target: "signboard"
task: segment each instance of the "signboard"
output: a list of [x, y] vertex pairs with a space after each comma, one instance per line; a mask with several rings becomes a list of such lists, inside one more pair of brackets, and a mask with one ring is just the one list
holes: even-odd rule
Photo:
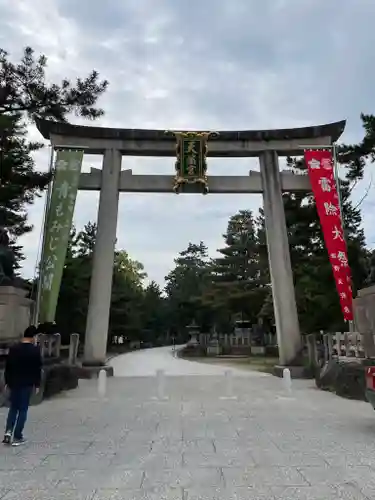
[[40, 275], [41, 279], [41, 288], [39, 314], [39, 322], [53, 322], [55, 314], [63, 271], [73, 217], [83, 158], [83, 150], [57, 150], [53, 184], [46, 222], [46, 228]]
[[178, 194], [184, 184], [199, 184], [202, 188], [203, 195], [209, 192], [207, 173], [207, 161], [208, 141], [209, 137], [217, 136], [218, 134], [214, 132], [172, 132], [176, 138], [176, 157], [175, 170], [176, 172], [174, 180], [173, 190]]
[[327, 150], [306, 150], [304, 154], [306, 163], [308, 167], [308, 171], [325, 242], [329, 256], [344, 318], [347, 321], [353, 321], [353, 304], [351, 282], [351, 274], [348, 261], [347, 246], [345, 241], [338, 194], [334, 175], [334, 171], [331, 151]]

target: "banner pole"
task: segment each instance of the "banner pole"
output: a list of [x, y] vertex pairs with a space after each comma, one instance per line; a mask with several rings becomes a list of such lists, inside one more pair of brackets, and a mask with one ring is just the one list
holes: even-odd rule
[[[47, 189], [46, 198], [43, 217], [42, 236], [42, 241], [41, 254], [39, 264], [39, 274], [37, 282], [37, 292], [36, 303], [34, 311], [33, 324], [37, 326], [39, 318], [41, 297], [42, 289], [44, 254], [45, 254], [45, 246], [48, 214], [53, 182], [53, 178], [51, 178]], [[51, 143], [51, 150], [49, 164], [49, 173], [51, 176], [53, 170], [54, 148]]]
[[343, 230], [345, 225], [344, 222], [344, 218], [343, 207], [341, 191], [340, 186], [340, 182], [338, 169], [337, 154], [337, 145], [334, 143], [332, 146], [333, 157], [334, 173], [337, 191], [340, 211]]
[[[340, 209], [342, 226], [344, 232], [344, 236], [346, 244], [348, 250], [348, 243], [347, 238], [345, 235], [345, 225], [344, 218], [343, 203], [341, 191], [340, 186], [340, 181], [338, 168], [337, 153], [337, 145], [335, 142], [333, 145], [333, 154], [334, 172], [337, 189], [339, 205]], [[355, 326], [354, 321], [348, 321], [349, 329], [350, 333], [355, 331]], [[352, 281], [351, 284], [352, 286]]]

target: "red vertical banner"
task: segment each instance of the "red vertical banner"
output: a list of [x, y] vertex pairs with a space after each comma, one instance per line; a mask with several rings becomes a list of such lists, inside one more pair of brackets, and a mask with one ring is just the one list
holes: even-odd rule
[[309, 176], [323, 233], [324, 238], [332, 268], [343, 314], [345, 320], [349, 321], [353, 321], [353, 306], [351, 282], [351, 275], [348, 261], [347, 246], [344, 236], [343, 227], [338, 194], [334, 174], [334, 169], [331, 151], [327, 150], [306, 150], [304, 154], [306, 164], [307, 164]]

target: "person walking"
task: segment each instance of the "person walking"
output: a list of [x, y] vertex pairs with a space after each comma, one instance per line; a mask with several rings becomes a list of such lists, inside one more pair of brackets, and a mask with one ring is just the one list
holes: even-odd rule
[[7, 419], [3, 444], [17, 446], [23, 444], [25, 441], [23, 434], [24, 427], [27, 419], [27, 415], [31, 397], [34, 390], [38, 391], [40, 386], [41, 379], [42, 361], [40, 350], [34, 343], [35, 338], [37, 334], [37, 330], [35, 326], [29, 326], [25, 331], [21, 341], [10, 348], [6, 361], [5, 372], [5, 382], [9, 395], [10, 406]]

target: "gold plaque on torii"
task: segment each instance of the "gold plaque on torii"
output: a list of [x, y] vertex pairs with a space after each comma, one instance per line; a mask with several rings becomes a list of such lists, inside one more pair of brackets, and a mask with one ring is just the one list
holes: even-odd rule
[[207, 173], [207, 162], [208, 138], [218, 136], [217, 132], [166, 131], [176, 136], [176, 156], [175, 169], [176, 173], [174, 179], [173, 189], [176, 194], [180, 193], [182, 185], [191, 184], [200, 184], [202, 188], [202, 193], [206, 195], [209, 191]]

